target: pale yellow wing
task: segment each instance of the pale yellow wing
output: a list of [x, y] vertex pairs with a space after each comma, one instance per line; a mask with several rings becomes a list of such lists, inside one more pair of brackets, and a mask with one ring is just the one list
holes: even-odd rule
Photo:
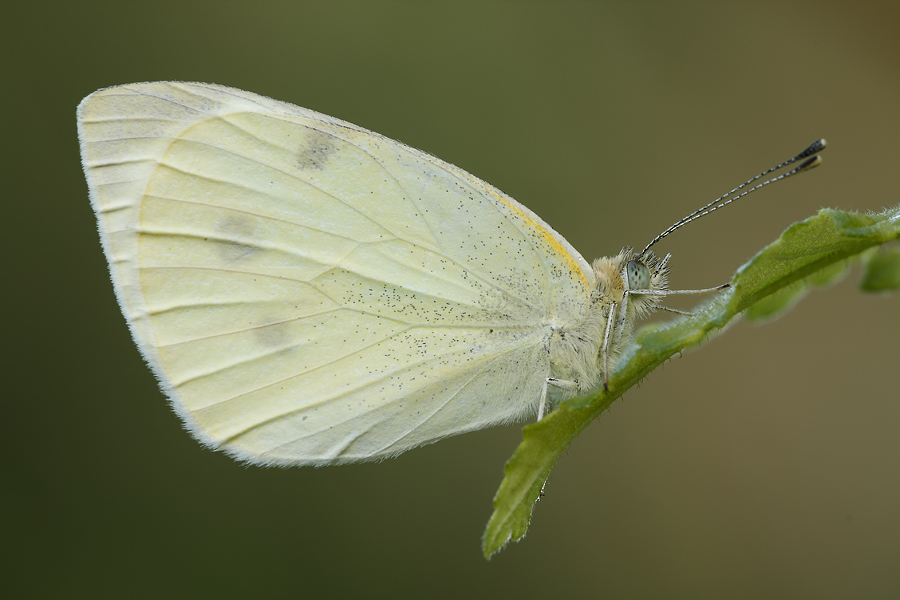
[[533, 213], [477, 178], [418, 150], [326, 115], [239, 90], [209, 84], [162, 82], [111, 87], [88, 96], [78, 107], [78, 129], [85, 173], [117, 296], [135, 340], [179, 415], [199, 440], [253, 463], [322, 464], [383, 458], [447, 436], [520, 418], [534, 411], [549, 365], [547, 341], [551, 325], [577, 322], [586, 309], [591, 270], [580, 255]]

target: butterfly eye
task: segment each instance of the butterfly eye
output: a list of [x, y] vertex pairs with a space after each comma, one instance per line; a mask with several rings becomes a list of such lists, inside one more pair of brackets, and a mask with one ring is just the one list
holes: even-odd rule
[[638, 260], [632, 260], [627, 263], [625, 271], [626, 279], [626, 289], [631, 290], [643, 290], [649, 288], [650, 280], [650, 274], [648, 269], [644, 263]]

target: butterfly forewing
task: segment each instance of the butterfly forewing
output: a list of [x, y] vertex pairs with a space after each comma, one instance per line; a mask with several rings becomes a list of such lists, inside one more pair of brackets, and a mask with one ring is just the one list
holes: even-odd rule
[[457, 433], [515, 419], [533, 411], [549, 368], [547, 345], [550, 324], [576, 322], [585, 310], [590, 271], [583, 259], [559, 236], [523, 206], [465, 172], [397, 142], [324, 115], [237, 90], [205, 84], [151, 83], [104, 89], [88, 97], [79, 108], [79, 129], [85, 170], [117, 294], [137, 342], [177, 410], [200, 439], [253, 463], [316, 464], [377, 459]]

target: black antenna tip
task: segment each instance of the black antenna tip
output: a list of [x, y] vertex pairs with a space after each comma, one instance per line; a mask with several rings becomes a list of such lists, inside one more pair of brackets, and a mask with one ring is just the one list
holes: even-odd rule
[[806, 157], [811, 156], [821, 151], [826, 147], [827, 143], [824, 138], [820, 138], [811, 144], [802, 152], [795, 157], [794, 160], [798, 160]]
[[822, 157], [817, 155], [807, 160], [794, 170], [797, 173], [812, 169], [822, 164]]

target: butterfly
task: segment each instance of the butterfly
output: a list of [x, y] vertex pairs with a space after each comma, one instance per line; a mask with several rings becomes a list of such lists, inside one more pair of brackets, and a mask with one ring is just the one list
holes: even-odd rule
[[[681, 220], [639, 252], [629, 249], [589, 263], [540, 217], [493, 186], [431, 155], [333, 117], [237, 89], [204, 83], [152, 82], [105, 88], [86, 97], [76, 110], [82, 161], [116, 295], [137, 345], [178, 415], [199, 441], [253, 464], [320, 465], [383, 459], [445, 437], [546, 413], [554, 403], [604, 387], [640, 318], [659, 307], [664, 295], [711, 290], [669, 291], [667, 285], [669, 256], [657, 257], [648, 247], [677, 227], [716, 208], [712, 203]], [[824, 139], [786, 164], [824, 148]]]

